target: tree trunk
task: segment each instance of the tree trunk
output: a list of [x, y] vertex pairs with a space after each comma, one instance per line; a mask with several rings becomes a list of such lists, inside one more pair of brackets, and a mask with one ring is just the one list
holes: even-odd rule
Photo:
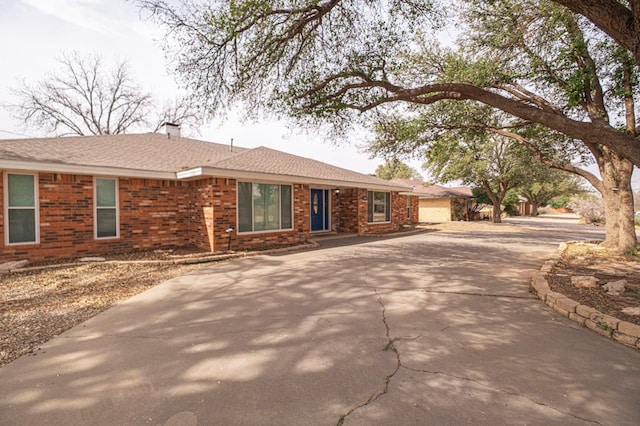
[[531, 203], [530, 206], [531, 204], [530, 216], [533, 217], [537, 216], [538, 214], [538, 210], [539, 206], [538, 203]]
[[492, 214], [492, 222], [495, 223], [502, 223], [501, 216], [501, 205], [499, 201], [498, 203], [497, 203], [493, 205]]
[[501, 218], [501, 203], [504, 198], [506, 194], [506, 186], [503, 182], [499, 182], [499, 191], [496, 193], [494, 193], [488, 181], [481, 181], [482, 186], [493, 205], [492, 214], [492, 223], [502, 223]]
[[605, 157], [600, 165], [603, 187], [601, 192], [604, 202], [606, 226], [606, 237], [603, 245], [617, 252], [622, 253], [632, 250], [637, 244], [634, 220], [634, 211], [633, 194], [631, 184], [631, 177], [633, 170], [633, 164], [629, 161], [619, 159], [614, 153]]

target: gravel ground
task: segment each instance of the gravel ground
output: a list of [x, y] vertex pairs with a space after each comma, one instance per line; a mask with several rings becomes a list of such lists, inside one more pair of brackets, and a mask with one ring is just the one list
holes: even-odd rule
[[[622, 309], [635, 307], [640, 309], [640, 258], [636, 255], [631, 256], [615, 255], [593, 244], [569, 244], [561, 260], [548, 276], [550, 288], [580, 303], [591, 307], [619, 319], [640, 325], [640, 316], [625, 314]], [[571, 276], [594, 276], [599, 280], [596, 288], [578, 288], [572, 285]], [[627, 280], [626, 291], [618, 296], [609, 296], [602, 286], [609, 282], [623, 280]]]

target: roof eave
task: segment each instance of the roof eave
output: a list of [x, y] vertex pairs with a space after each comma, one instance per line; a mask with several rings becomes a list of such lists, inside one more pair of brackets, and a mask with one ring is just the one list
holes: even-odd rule
[[4, 170], [27, 171], [57, 173], [87, 175], [94, 175], [154, 179], [167, 180], [176, 180], [176, 173], [170, 172], [155, 171], [136, 169], [131, 169], [112, 167], [80, 165], [31, 161], [0, 160], [0, 169]]
[[207, 176], [212, 177], [232, 178], [236, 179], [259, 180], [266, 182], [275, 182], [304, 183], [314, 185], [333, 187], [340, 187], [365, 188], [370, 190], [391, 191], [406, 191], [407, 187], [395, 185], [385, 185], [334, 179], [325, 179], [283, 174], [242, 171], [230, 169], [206, 167], [199, 167], [177, 172], [178, 179], [193, 179]]

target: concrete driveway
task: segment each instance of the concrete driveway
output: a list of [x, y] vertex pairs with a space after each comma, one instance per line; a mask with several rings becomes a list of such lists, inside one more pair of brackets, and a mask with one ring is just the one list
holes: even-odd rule
[[[0, 369], [0, 425], [77, 424], [162, 425], [426, 425], [494, 424], [567, 425], [599, 424], [636, 425], [640, 423], [640, 353], [606, 339], [554, 313], [528, 292], [530, 275], [563, 240], [600, 238], [601, 230], [558, 219], [518, 219], [494, 232], [467, 233], [439, 231], [394, 238], [359, 238], [325, 241], [323, 248], [275, 256], [260, 256], [204, 266], [198, 273], [174, 279], [137, 296], [50, 341], [36, 355], [24, 357]], [[509, 232], [514, 228], [529, 230], [525, 232]]]

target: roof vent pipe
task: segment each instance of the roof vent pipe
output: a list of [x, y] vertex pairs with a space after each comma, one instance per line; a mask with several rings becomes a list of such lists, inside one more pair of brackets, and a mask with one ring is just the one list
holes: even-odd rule
[[169, 123], [170, 122], [166, 122], [164, 123], [163, 123], [160, 129], [161, 129], [161, 133], [162, 133], [166, 134], [169, 139], [173, 136], [178, 137], [180, 137], [180, 126], [179, 124]]

